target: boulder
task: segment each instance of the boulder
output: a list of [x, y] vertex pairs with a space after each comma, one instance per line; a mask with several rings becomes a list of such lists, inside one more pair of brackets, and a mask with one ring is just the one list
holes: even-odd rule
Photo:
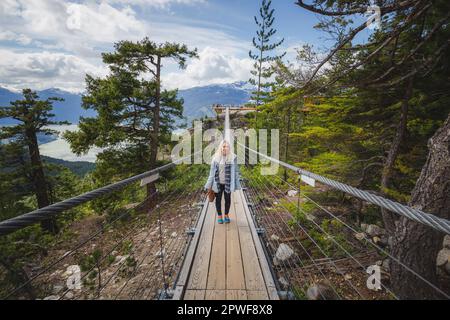
[[287, 193], [288, 196], [291, 197], [295, 197], [298, 193], [298, 191], [296, 190], [289, 190]]
[[362, 241], [365, 237], [365, 233], [363, 232], [359, 233], [357, 233], [355, 234], [355, 238], [360, 241]]
[[288, 281], [283, 277], [280, 277], [278, 280], [281, 285], [285, 288], [287, 288], [289, 285]]
[[52, 296], [48, 296], [43, 299], [44, 300], [59, 300], [60, 298], [60, 296], [56, 295], [50, 295]]
[[439, 251], [436, 261], [436, 266], [439, 267], [444, 267], [445, 269], [446, 264], [450, 264], [450, 249], [441, 249], [443, 250]]
[[443, 243], [443, 248], [450, 249], [450, 235], [446, 235], [444, 238]]
[[372, 225], [368, 225], [366, 231], [367, 234], [372, 237], [377, 236], [383, 235], [385, 233], [384, 229], [383, 229], [376, 225], [370, 224]]
[[377, 236], [374, 236], [376, 237], [372, 237], [374, 238], [372, 239], [374, 243], [378, 245], [381, 244], [381, 238]]
[[446, 262], [448, 263], [445, 265], [445, 272], [448, 273], [446, 274], [450, 276], [450, 262]]
[[360, 223], [362, 224], [360, 226], [362, 231], [365, 232], [366, 232], [368, 225], [364, 223]]
[[120, 256], [120, 255], [115, 257], [115, 261], [113, 265], [114, 266], [120, 265], [121, 264], [125, 262], [125, 261], [129, 256], [130, 255]]
[[66, 299], [70, 300], [74, 298], [74, 294], [73, 293], [69, 291], [65, 296]]
[[322, 283], [318, 283], [313, 285], [308, 288], [306, 294], [308, 299], [311, 300], [339, 300], [338, 296], [330, 285]]
[[66, 269], [66, 271], [61, 275], [65, 278], [71, 276], [77, 272], [79, 272], [81, 270], [79, 265], [65, 265]]
[[270, 238], [271, 240], [275, 241], [279, 241], [280, 240], [279, 236], [278, 236], [274, 234], [272, 234]]
[[283, 262], [291, 258], [294, 254], [294, 250], [288, 245], [284, 243], [281, 243], [278, 248], [273, 259], [274, 266], [275, 265], [277, 266], [281, 263], [279, 262]]

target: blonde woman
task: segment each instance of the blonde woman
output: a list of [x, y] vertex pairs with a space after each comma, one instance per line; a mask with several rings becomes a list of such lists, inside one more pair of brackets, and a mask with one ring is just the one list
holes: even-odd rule
[[[240, 189], [239, 170], [237, 163], [237, 157], [232, 151], [229, 142], [224, 139], [220, 144], [212, 160], [209, 176], [205, 186], [205, 190], [211, 190], [216, 194], [215, 202], [219, 224], [228, 223], [230, 222], [229, 214], [231, 203], [231, 193]], [[225, 205], [224, 211], [222, 211], [222, 195], [224, 195]], [[223, 213], [225, 217], [223, 219]]]

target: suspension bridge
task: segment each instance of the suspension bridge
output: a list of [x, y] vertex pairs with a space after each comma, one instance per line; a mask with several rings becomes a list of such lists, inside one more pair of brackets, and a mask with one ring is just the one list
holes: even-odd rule
[[[28, 272], [22, 284], [11, 287], [4, 299], [27, 297], [58, 299], [117, 299], [256, 300], [305, 299], [309, 288], [318, 283], [326, 283], [329, 292], [318, 290], [318, 299], [372, 299], [374, 293], [366, 287], [367, 267], [389, 259], [390, 264], [398, 264], [407, 272], [413, 273], [420, 284], [431, 287], [444, 299], [450, 299], [448, 290], [427, 279], [390, 253], [387, 247], [366, 234], [362, 228], [308, 196], [297, 181], [311, 181], [416, 221], [445, 234], [450, 234], [450, 221], [438, 217], [296, 167], [244, 146], [249, 152], [276, 163], [291, 171], [291, 176], [302, 179], [284, 179], [279, 176], [254, 176], [244, 169], [242, 173], [242, 189], [233, 193], [230, 214], [231, 224], [217, 225], [215, 209], [197, 182], [206, 180], [205, 172], [194, 173], [190, 178], [190, 185], [165, 192], [158, 192], [137, 203], [128, 204], [114, 219], [100, 221], [92, 229], [86, 230], [68, 247], [60, 248], [52, 255], [43, 259], [43, 264]], [[119, 191], [132, 184], [150, 179], [172, 168], [190, 156], [147, 172], [0, 223], [0, 236], [4, 236], [65, 212], [75, 207]], [[322, 217], [334, 222], [333, 228], [308, 216], [301, 206], [306, 202], [315, 207]], [[380, 286], [382, 299], [397, 299], [383, 277]], [[135, 215], [153, 196], [157, 204], [148, 215]], [[225, 107], [225, 136], [230, 134], [230, 109]], [[94, 256], [94, 262], [80, 269], [70, 267], [76, 266], [87, 256]], [[123, 229], [116, 235], [115, 223], [131, 215]], [[79, 282], [77, 286], [71, 285], [68, 278]], [[55, 282], [64, 284], [55, 290]], [[39, 292], [29, 293], [39, 286]], [[343, 236], [344, 231], [351, 236]]]

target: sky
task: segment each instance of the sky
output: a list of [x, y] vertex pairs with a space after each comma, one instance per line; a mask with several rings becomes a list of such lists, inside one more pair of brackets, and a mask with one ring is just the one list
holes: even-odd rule
[[[253, 17], [258, 11], [260, 0], [40, 0], [0, 0], [0, 86], [15, 90], [27, 87], [37, 90], [56, 88], [73, 92], [82, 92], [84, 88], [84, 78], [87, 73], [96, 76], [105, 76], [109, 71], [101, 60], [101, 53], [112, 51], [115, 42], [122, 40], [140, 40], [147, 36], [155, 42], [179, 42], [198, 49], [199, 59], [190, 60], [186, 70], [179, 70], [173, 62], [165, 61], [163, 72], [163, 86], [184, 89], [216, 83], [228, 83], [248, 80], [252, 66], [248, 53], [251, 48], [251, 41], [257, 29]], [[312, 27], [319, 21], [316, 16], [295, 5], [293, 0], [272, 0], [276, 19], [274, 25], [278, 30], [274, 40], [285, 38], [284, 46], [278, 49], [288, 51], [287, 59], [293, 59], [296, 47], [309, 43], [323, 49], [327, 46], [326, 36]]]

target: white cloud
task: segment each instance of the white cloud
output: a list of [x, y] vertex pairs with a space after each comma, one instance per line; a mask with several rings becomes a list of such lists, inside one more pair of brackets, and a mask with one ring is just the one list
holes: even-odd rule
[[32, 40], [32, 39], [27, 36], [23, 34], [18, 34], [9, 30], [5, 30], [7, 31], [0, 31], [0, 41], [4, 40], [7, 41], [14, 41], [22, 45], [27, 45], [31, 44]]
[[191, 61], [185, 70], [178, 72], [173, 72], [164, 77], [164, 85], [169, 88], [178, 88], [182, 89], [196, 86], [200, 86], [215, 83], [227, 83], [244, 80], [248, 80], [250, 76], [250, 71], [253, 65], [253, 61], [248, 58], [240, 59], [224, 53], [220, 50], [215, 48], [207, 47], [199, 53], [199, 59]]
[[39, 90], [53, 87], [57, 82], [59, 88], [70, 91], [83, 91], [85, 74], [103, 75], [107, 72], [104, 68], [95, 66], [76, 56], [62, 53], [40, 52], [19, 52], [0, 49], [0, 55], [2, 58], [0, 61], [0, 78], [5, 85], [18, 88], [29, 87]]
[[148, 6], [160, 8], [166, 8], [171, 5], [177, 4], [192, 5], [199, 3], [204, 3], [207, 1], [205, 0], [109, 0], [110, 3], [125, 4], [133, 5]]
[[5, 15], [17, 15], [20, 11], [20, 5], [19, 1], [15, 0], [2, 0], [0, 3], [0, 15], [4, 16]]
[[[122, 40], [139, 40], [147, 36], [152, 40], [158, 42], [178, 42], [187, 44], [191, 48], [197, 47], [201, 52], [201, 59], [193, 62], [193, 67], [188, 67], [185, 73], [177, 71], [173, 63], [166, 62], [164, 72], [169, 73], [167, 82], [184, 88], [189, 86], [207, 84], [213, 81], [223, 83], [231, 81], [248, 79], [249, 60], [236, 57], [246, 57], [249, 46], [247, 41], [238, 39], [226, 32], [218, 25], [213, 26], [201, 22], [172, 19], [162, 22], [153, 20], [146, 16], [139, 16], [138, 6], [146, 6], [155, 9], [178, 4], [190, 5], [208, 2], [204, 0], [76, 0], [65, 1], [57, 0], [0, 0], [0, 50], [2, 58], [0, 62], [0, 85], [17, 88], [30, 87], [37, 89], [55, 87], [67, 90], [83, 90], [85, 72], [96, 74], [103, 74], [106, 68], [101, 61], [101, 53], [112, 50], [115, 42]], [[2, 46], [1, 41], [12, 41], [17, 44], [16, 48]], [[185, 81], [179, 81], [180, 73]]]
[[66, 26], [71, 32], [80, 33], [84, 37], [88, 37], [91, 41], [111, 43], [125, 37], [129, 38], [132, 34], [134, 39], [142, 38], [145, 34], [146, 28], [145, 24], [136, 18], [136, 13], [129, 7], [117, 9], [102, 1], [99, 5], [93, 4], [84, 5], [73, 3], [68, 5], [66, 12], [67, 13]]

